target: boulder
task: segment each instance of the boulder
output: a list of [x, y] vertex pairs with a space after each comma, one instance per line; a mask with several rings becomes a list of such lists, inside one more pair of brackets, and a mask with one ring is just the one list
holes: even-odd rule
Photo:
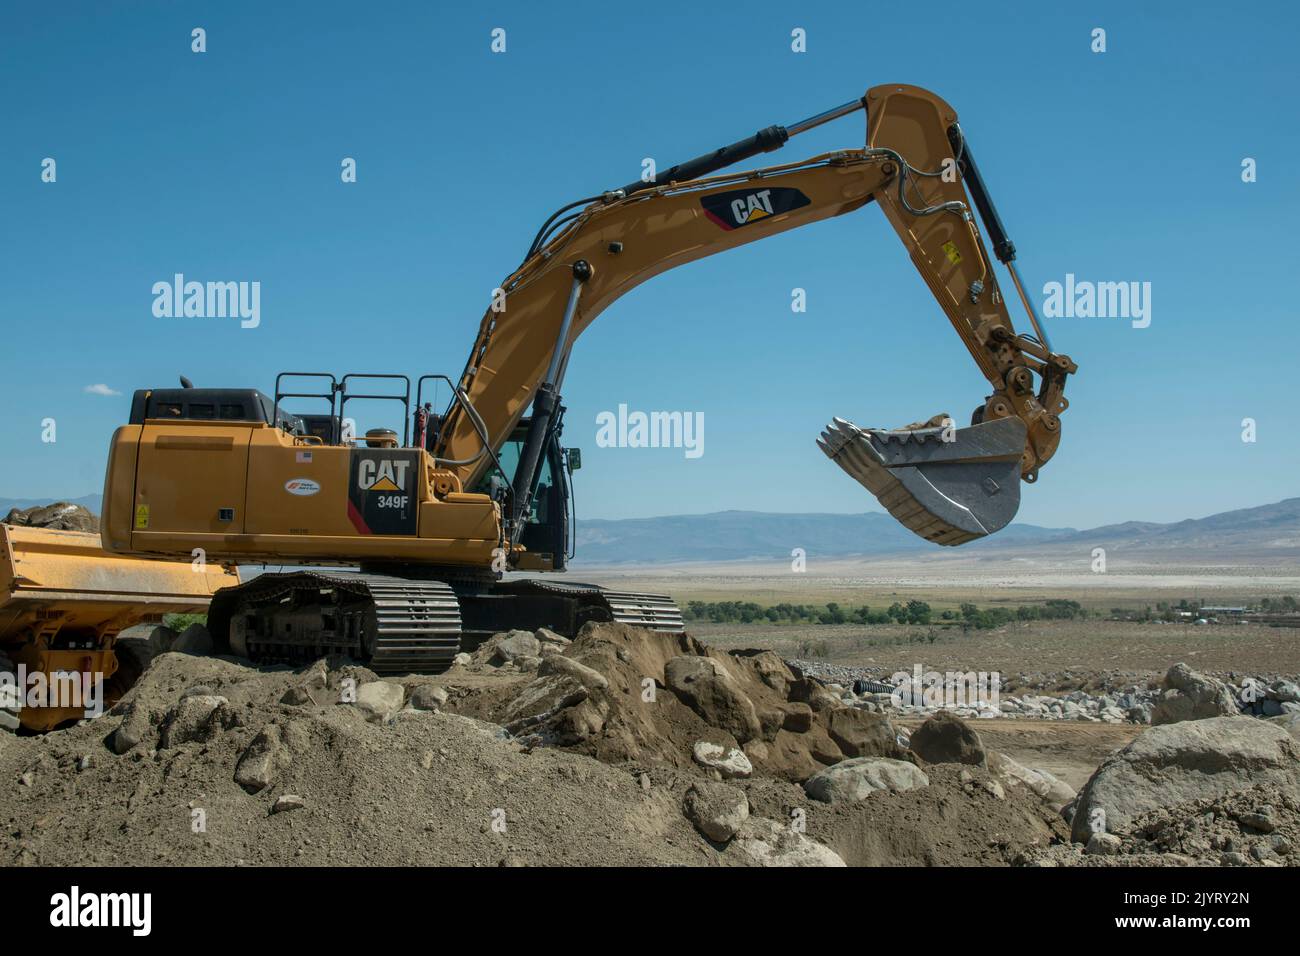
[[449, 695], [446, 689], [440, 686], [427, 684], [422, 684], [413, 689], [410, 696], [410, 704], [414, 709], [429, 711], [439, 710], [446, 705]]
[[1160, 808], [1269, 784], [1290, 788], [1300, 787], [1300, 744], [1283, 729], [1267, 721], [1241, 716], [1182, 721], [1150, 728], [1103, 763], [1080, 792], [1072, 824], [1073, 840], [1084, 843], [1095, 829], [1123, 835], [1139, 815]]
[[563, 674], [554, 674], [536, 678], [523, 688], [518, 695], [507, 707], [504, 714], [508, 726], [530, 718], [537, 718], [539, 722], [567, 707], [573, 706], [587, 699], [588, 691], [581, 683]]
[[137, 701], [127, 706], [121, 723], [108, 739], [109, 747], [117, 754], [123, 755], [153, 735], [159, 715]]
[[59, 530], [90, 532], [99, 531], [98, 518], [83, 506], [66, 502], [57, 502], [46, 506], [37, 506], [25, 509], [12, 508], [3, 519], [4, 524]]
[[987, 751], [987, 767], [995, 778], [1006, 784], [1023, 786], [1040, 797], [1053, 811], [1058, 812], [1078, 797], [1076, 791], [1047, 771], [1027, 768], [1005, 755], [995, 751]]
[[903, 751], [898, 745], [896, 732], [890, 721], [883, 715], [856, 708], [840, 708], [829, 712], [826, 723], [829, 735], [846, 757], [885, 757], [898, 758], [903, 756]]
[[795, 733], [806, 733], [811, 730], [814, 722], [814, 717], [812, 709], [808, 704], [799, 702], [790, 702], [785, 705], [782, 725], [782, 729]]
[[357, 690], [354, 705], [364, 713], [368, 721], [379, 723], [387, 723], [401, 709], [405, 700], [405, 689], [402, 685], [385, 681], [374, 681], [360, 685]]
[[1088, 839], [1084, 851], [1087, 855], [1115, 855], [1121, 850], [1122, 840], [1114, 834], [1099, 831], [1093, 833]]
[[279, 769], [290, 761], [290, 755], [283, 745], [279, 726], [269, 723], [259, 733], [241, 756], [236, 766], [234, 780], [248, 793], [257, 793], [273, 783]]
[[734, 853], [751, 865], [767, 867], [844, 867], [847, 863], [833, 851], [793, 828], [765, 818], [750, 817], [729, 844], [728, 854]]
[[1151, 721], [1152, 725], [1163, 725], [1184, 721], [1236, 715], [1240, 710], [1230, 688], [1222, 682], [1193, 671], [1183, 662], [1172, 666], [1166, 674], [1164, 691], [1152, 710]]
[[849, 803], [862, 801], [878, 790], [911, 790], [929, 785], [929, 779], [919, 767], [905, 761], [881, 757], [861, 757], [842, 761], [815, 774], [804, 783], [804, 788], [809, 797], [827, 803]]
[[1270, 686], [1269, 693], [1270, 697], [1281, 702], [1300, 703], [1300, 685], [1280, 678]]
[[941, 711], [925, 721], [910, 737], [910, 749], [928, 763], [958, 763], [972, 765], [985, 765], [987, 760], [985, 748], [978, 733], [958, 717], [946, 711]]
[[153, 628], [148, 639], [149, 648], [156, 655], [170, 651], [178, 636], [175, 630], [166, 626], [160, 625]]
[[608, 679], [598, 671], [577, 661], [559, 654], [551, 654], [541, 660], [537, 668], [538, 676], [557, 675], [564, 675], [574, 680], [591, 691], [602, 691], [608, 689]]
[[522, 630], [513, 630], [495, 640], [493, 661], [499, 663], [508, 663], [520, 657], [540, 657], [541, 644], [533, 634]]
[[710, 725], [728, 731], [740, 744], [762, 736], [762, 728], [753, 704], [722, 666], [710, 658], [698, 656], [678, 656], [669, 660], [665, 666], [665, 683], [682, 701]]
[[551, 629], [545, 628], [540, 628], [534, 632], [534, 637], [543, 645], [549, 644], [563, 647], [572, 643], [570, 639], [559, 634]]
[[1268, 722], [1280, 727], [1286, 731], [1295, 739], [1300, 740], [1300, 714], [1294, 713], [1287, 713], [1280, 716], [1269, 718]]
[[732, 785], [710, 781], [697, 781], [688, 790], [684, 799], [684, 814], [706, 838], [718, 843], [725, 843], [733, 837], [749, 817], [748, 801], [745, 792]]
[[753, 766], [750, 760], [742, 750], [705, 740], [699, 740], [693, 746], [693, 756], [696, 762], [707, 769], [716, 770], [724, 779], [749, 777], [753, 771]]
[[190, 625], [178, 635], [172, 643], [170, 648], [172, 652], [203, 656], [211, 654], [214, 648], [213, 640], [205, 624], [195, 623]]

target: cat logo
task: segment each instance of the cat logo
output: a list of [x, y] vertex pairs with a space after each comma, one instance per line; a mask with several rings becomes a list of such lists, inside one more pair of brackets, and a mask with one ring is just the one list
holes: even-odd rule
[[350, 456], [350, 478], [348, 488], [348, 519], [359, 533], [369, 535], [415, 535], [418, 529], [419, 513], [419, 482], [424, 452], [417, 449], [366, 450], [354, 449]]
[[744, 224], [771, 215], [772, 211], [770, 200], [771, 190], [766, 189], [735, 200], [731, 204], [732, 214], [737, 225]]
[[372, 459], [364, 459], [359, 463], [357, 485], [361, 491], [376, 491], [399, 492], [405, 487], [408, 461], [387, 459], [377, 461]]
[[728, 231], [797, 209], [810, 203], [809, 198], [797, 189], [786, 187], [771, 187], [758, 190], [730, 190], [701, 197], [701, 204], [708, 219]]

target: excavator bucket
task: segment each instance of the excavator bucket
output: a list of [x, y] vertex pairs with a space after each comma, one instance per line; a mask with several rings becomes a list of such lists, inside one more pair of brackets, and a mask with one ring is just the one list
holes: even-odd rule
[[942, 545], [954, 546], [994, 533], [1007, 525], [1017, 513], [1020, 499], [1021, 457], [1025, 446], [1026, 428], [1019, 418], [1005, 418], [961, 428], [929, 427], [905, 430], [864, 429], [836, 417], [818, 441], [819, 447], [846, 472], [873, 493], [890, 514], [921, 537]]

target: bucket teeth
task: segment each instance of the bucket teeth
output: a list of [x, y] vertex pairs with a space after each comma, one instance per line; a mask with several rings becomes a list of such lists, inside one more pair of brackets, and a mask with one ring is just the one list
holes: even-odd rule
[[896, 430], [863, 429], [836, 416], [817, 441], [819, 448], [847, 473], [869, 490], [894, 517], [924, 539], [951, 546], [986, 536], [1006, 526], [1014, 517], [1019, 505], [1020, 463], [1026, 439], [1025, 425], [1017, 418], [1000, 419], [963, 428], [928, 427]]

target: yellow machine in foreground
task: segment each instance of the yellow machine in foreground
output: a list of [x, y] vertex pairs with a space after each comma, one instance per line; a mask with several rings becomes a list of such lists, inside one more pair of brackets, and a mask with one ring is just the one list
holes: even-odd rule
[[[569, 554], [569, 487], [577, 456], [560, 445], [563, 411], [560, 394], [573, 343], [605, 308], [636, 285], [672, 267], [876, 203], [883, 212], [991, 389], [965, 428], [940, 415], [901, 429], [862, 428], [835, 418], [818, 444], [917, 535], [951, 546], [996, 532], [1017, 513], [1021, 479], [1031, 483], [1059, 445], [1065, 381], [1076, 365], [1052, 349], [1014, 268], [1015, 248], [1004, 231], [953, 108], [917, 86], [888, 85], [789, 127], [776, 126], [640, 181], [568, 204], [547, 221], [485, 315], [460, 379], [425, 374], [413, 385], [407, 376], [281, 374], [272, 398], [250, 388], [146, 389], [135, 393], [130, 421], [114, 433], [105, 488], [101, 538], [108, 552], [187, 558], [201, 548], [209, 561], [359, 566], [359, 570], [268, 573], [217, 593], [208, 624], [218, 647], [260, 661], [301, 661], [346, 652], [379, 671], [408, 672], [446, 667], [464, 636], [545, 625], [570, 635], [587, 620], [616, 620], [669, 630], [681, 629], [681, 615], [668, 599], [569, 583], [501, 579], [506, 570], [563, 571]], [[764, 169], [712, 176], [741, 160], [782, 147], [789, 137], [861, 110], [866, 113], [866, 145]], [[400, 429], [372, 429], [359, 442], [349, 433], [349, 411], [356, 400], [401, 404]], [[976, 211], [1035, 332], [1017, 332], [976, 220]], [[441, 415], [425, 400], [426, 388], [444, 382], [453, 397]], [[758, 477], [780, 481], [781, 468], [767, 468]], [[908, 356], [868, 361], [917, 361]]]
[[[165, 613], [204, 612], [216, 591], [239, 582], [236, 574], [219, 566], [196, 567], [190, 563], [105, 554], [96, 534], [0, 524], [0, 647], [12, 666], [7, 672], [15, 675], [20, 664], [28, 674], [42, 674], [44, 686], [58, 688], [58, 673], [100, 675], [106, 683], [104, 704], [109, 705], [130, 686], [145, 661], [123, 650], [118, 633], [137, 624], [160, 621]], [[27, 703], [31, 682], [6, 688], [8, 709], [16, 709], [22, 726], [41, 731], [84, 716], [84, 706], [67, 706], [46, 696], [40, 705], [15, 708], [14, 703]]]

